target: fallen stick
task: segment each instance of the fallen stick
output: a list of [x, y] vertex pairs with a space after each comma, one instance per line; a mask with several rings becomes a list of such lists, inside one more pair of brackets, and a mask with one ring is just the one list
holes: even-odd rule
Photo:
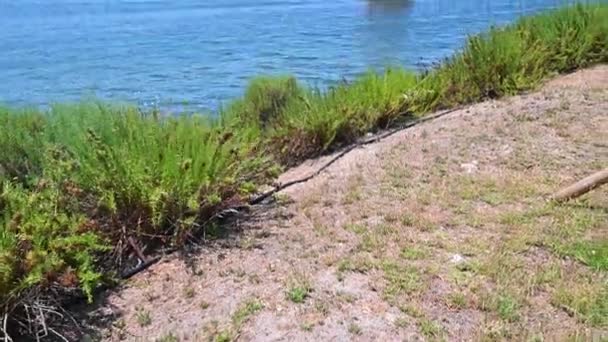
[[162, 256], [158, 255], [153, 257], [146, 257], [143, 252], [139, 247], [136, 242], [132, 237], [128, 237], [128, 242], [133, 250], [140, 261], [138, 265], [131, 269], [127, 270], [121, 274], [121, 279], [127, 279], [142, 271], [146, 269], [160, 260]]
[[608, 168], [598, 172], [581, 180], [576, 183], [561, 190], [554, 194], [550, 199], [554, 201], [560, 203], [579, 197], [584, 194], [608, 182]]

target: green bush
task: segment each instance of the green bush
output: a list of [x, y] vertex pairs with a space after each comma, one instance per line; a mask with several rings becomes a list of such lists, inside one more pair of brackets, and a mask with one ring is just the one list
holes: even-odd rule
[[13, 297], [19, 296], [20, 292], [41, 284], [48, 286], [56, 282], [65, 287], [80, 287], [91, 300], [94, 288], [100, 284], [101, 275], [96, 269], [95, 254], [109, 250], [90, 222], [78, 209], [79, 205], [76, 198], [62, 195], [61, 190], [50, 183], [38, 184], [34, 191], [26, 191], [19, 185], [15, 185], [5, 182], [0, 192], [0, 227], [0, 302], [5, 303]]

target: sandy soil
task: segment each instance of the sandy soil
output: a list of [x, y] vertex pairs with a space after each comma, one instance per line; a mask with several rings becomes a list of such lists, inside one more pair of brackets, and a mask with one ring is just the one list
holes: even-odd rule
[[[545, 197], [560, 187], [608, 165], [608, 66], [599, 66], [549, 81], [541, 90], [530, 94], [480, 103], [398, 133], [382, 141], [353, 150], [312, 181], [289, 188], [278, 196], [275, 204], [253, 208], [249, 216], [238, 218], [226, 236], [207, 243], [199, 252], [184, 257], [170, 256], [109, 294], [100, 308], [89, 314], [95, 320], [113, 316], [113, 323], [103, 331], [103, 340], [152, 341], [301, 341], [534, 340], [545, 341], [608, 336], [607, 323], [608, 309], [578, 309], [579, 292], [594, 300], [608, 282], [605, 270], [595, 270], [551, 247], [557, 222], [568, 222], [576, 215], [590, 215], [589, 222], [571, 239], [607, 239], [608, 196], [605, 188], [595, 191], [584, 198], [589, 207], [547, 212], [532, 223], [514, 220], [529, 210], [543, 209]], [[308, 175], [332, 156], [306, 162], [282, 175], [281, 182]]]

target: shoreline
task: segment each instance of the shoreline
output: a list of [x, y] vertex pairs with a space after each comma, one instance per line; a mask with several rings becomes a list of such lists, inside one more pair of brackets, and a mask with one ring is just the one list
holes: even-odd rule
[[[535, 336], [550, 340], [607, 335], [603, 295], [607, 269], [601, 263], [608, 257], [604, 232], [606, 193], [599, 188], [572, 205], [552, 206], [543, 201], [557, 189], [603, 166], [595, 161], [606, 153], [598, 143], [605, 130], [606, 64], [556, 77], [534, 92], [470, 105], [445, 116], [396, 133], [380, 141], [353, 149], [316, 177], [278, 193], [272, 204], [254, 208], [233, 218], [224, 237], [211, 241], [186, 259], [172, 255], [111, 293], [89, 317], [116, 315], [122, 323], [102, 330], [105, 339], [145, 339], [210, 340], [222, 338], [252, 341], [289, 339], [294, 341], [319, 340], [484, 340], [522, 340]], [[278, 178], [284, 184], [315, 172], [341, 151], [292, 167]], [[308, 289], [303, 300], [289, 295], [298, 288]], [[141, 325], [140, 316], [150, 316], [150, 324]], [[570, 250], [573, 245], [586, 250]], [[501, 270], [509, 269], [507, 278]]]

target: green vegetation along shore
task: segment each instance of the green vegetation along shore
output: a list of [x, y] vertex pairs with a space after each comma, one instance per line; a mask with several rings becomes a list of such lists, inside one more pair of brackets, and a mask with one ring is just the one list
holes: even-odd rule
[[270, 183], [283, 168], [355, 141], [367, 132], [382, 129], [430, 112], [533, 89], [549, 76], [608, 61], [608, 4], [574, 6], [522, 19], [506, 27], [494, 28], [485, 33], [470, 38], [463, 49], [432, 70], [419, 74], [396, 67], [380, 73], [369, 72], [350, 83], [339, 84], [326, 91], [307, 88], [292, 77], [262, 77], [252, 80], [243, 97], [226, 105], [216, 118], [189, 116], [162, 117], [155, 113], [143, 113], [134, 107], [91, 102], [87, 103], [56, 105], [46, 111], [0, 108], [0, 319], [21, 320], [25, 305], [37, 304], [40, 298], [81, 292], [90, 301], [97, 286], [116, 280], [129, 237], [150, 247], [181, 246], [197, 236], [215, 214], [224, 209], [243, 204], [261, 185]]

